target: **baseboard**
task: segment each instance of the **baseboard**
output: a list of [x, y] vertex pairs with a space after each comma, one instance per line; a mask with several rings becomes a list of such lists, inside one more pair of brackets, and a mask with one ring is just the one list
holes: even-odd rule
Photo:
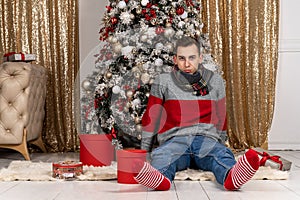
[[297, 145], [296, 143], [294, 144], [288, 143], [290, 144], [284, 143], [270, 143], [269, 141], [268, 146], [268, 150], [300, 150], [300, 146], [299, 142]]
[[279, 48], [279, 52], [300, 52], [300, 39], [280, 39]]

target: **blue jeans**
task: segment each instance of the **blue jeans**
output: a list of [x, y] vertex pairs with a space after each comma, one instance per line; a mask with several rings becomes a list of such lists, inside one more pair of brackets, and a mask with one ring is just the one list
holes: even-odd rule
[[222, 144], [215, 140], [211, 138], [203, 136], [182, 136], [178, 137], [174, 137], [164, 143], [160, 146], [153, 150], [151, 154], [151, 165], [172, 181], [174, 180], [175, 172], [190, 168], [200, 169], [206, 171], [211, 171], [215, 175], [217, 182], [223, 185], [228, 172], [236, 162], [233, 154], [231, 150]]

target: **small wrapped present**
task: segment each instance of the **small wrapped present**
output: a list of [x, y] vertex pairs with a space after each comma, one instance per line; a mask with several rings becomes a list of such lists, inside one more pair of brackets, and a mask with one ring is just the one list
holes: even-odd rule
[[83, 173], [83, 165], [81, 162], [69, 161], [59, 161], [61, 162], [52, 163], [52, 177], [60, 179], [65, 179], [69, 180], [71, 179], [75, 179], [80, 175]]
[[271, 154], [272, 153], [267, 152], [264, 150], [260, 148], [255, 148], [253, 149], [257, 152], [260, 159], [260, 166], [269, 166], [274, 169], [278, 169], [284, 171], [289, 171], [291, 167], [291, 162], [279, 156]]
[[35, 61], [36, 59], [36, 55], [34, 54], [25, 54], [21, 52], [19, 53], [14, 52], [10, 52], [5, 54], [4, 53], [3, 62], [10, 62], [8, 61], [15, 62], [28, 62]]

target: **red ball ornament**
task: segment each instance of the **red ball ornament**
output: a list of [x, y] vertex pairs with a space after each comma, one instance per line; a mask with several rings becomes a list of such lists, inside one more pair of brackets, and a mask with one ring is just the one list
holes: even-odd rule
[[110, 12], [112, 8], [111, 6], [106, 6], [107, 11]]
[[180, 8], [179, 6], [176, 10], [176, 14], [178, 15], [182, 15], [184, 12], [184, 8], [180, 6]]
[[147, 10], [146, 9], [142, 9], [142, 13], [144, 16], [147, 12]]
[[151, 20], [151, 17], [147, 14], [145, 14], [145, 18], [147, 21]]
[[153, 7], [152, 6], [152, 4], [151, 3], [147, 3], [146, 7], [149, 8]]
[[156, 12], [153, 8], [152, 10], [151, 8], [150, 13], [152, 16], [156, 16]]
[[114, 25], [118, 23], [118, 21], [117, 17], [112, 17], [111, 19], [111, 23]]

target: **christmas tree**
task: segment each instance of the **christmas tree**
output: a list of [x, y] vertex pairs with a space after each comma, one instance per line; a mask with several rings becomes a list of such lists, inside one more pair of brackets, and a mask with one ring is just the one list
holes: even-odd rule
[[124, 137], [130, 136], [130, 139], [139, 139], [142, 132], [141, 119], [146, 108], [151, 85], [157, 75], [161, 73], [170, 72], [173, 66], [174, 47], [175, 41], [183, 36], [189, 36], [201, 41], [204, 51], [204, 65], [218, 71], [210, 54], [210, 48], [207, 35], [202, 33], [201, 8], [201, 2], [189, 0], [162, 0], [158, 1], [142, 0], [110, 0], [103, 18], [103, 23], [100, 32], [100, 40], [104, 42], [103, 47], [97, 55], [95, 63], [96, 69], [87, 79], [82, 82], [82, 86], [85, 91], [85, 95], [82, 99], [82, 110], [83, 132], [112, 134], [114, 138], [121, 142], [123, 146], [132, 146], [132, 144], [125, 144]]

